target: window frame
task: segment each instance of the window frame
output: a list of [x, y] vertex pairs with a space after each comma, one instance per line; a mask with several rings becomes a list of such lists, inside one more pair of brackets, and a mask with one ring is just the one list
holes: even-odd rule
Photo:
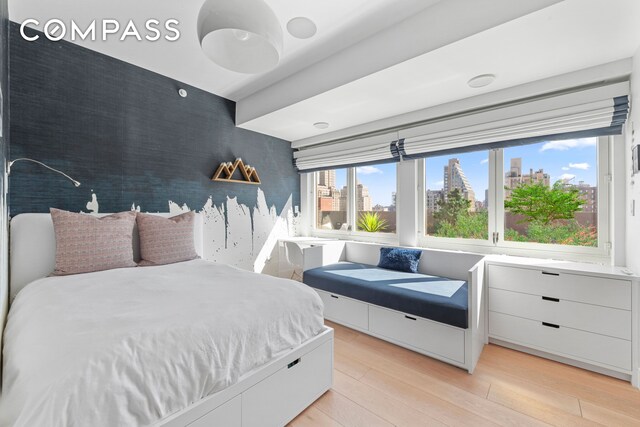
[[[611, 263], [611, 249], [612, 245], [610, 237], [611, 200], [610, 196], [612, 183], [612, 159], [611, 152], [612, 136], [598, 137], [597, 147], [598, 207], [597, 219], [598, 225], [598, 246], [594, 247], [526, 242], [514, 242], [504, 240], [505, 225], [504, 194], [504, 149], [489, 149], [488, 213], [489, 211], [488, 239], [449, 238], [425, 235], [426, 203], [426, 159], [418, 159], [418, 206], [422, 207], [418, 213], [417, 241], [420, 246], [452, 250], [464, 250], [476, 252], [501, 254], [543, 258], [554, 258]], [[497, 241], [493, 243], [493, 232], [499, 233]]]

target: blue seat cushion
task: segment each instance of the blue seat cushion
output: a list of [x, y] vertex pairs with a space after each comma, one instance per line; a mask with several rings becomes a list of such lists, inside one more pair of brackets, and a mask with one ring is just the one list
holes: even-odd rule
[[365, 264], [343, 262], [304, 271], [303, 282], [311, 287], [398, 311], [462, 328], [468, 328], [468, 283], [464, 281], [420, 274], [394, 271]]

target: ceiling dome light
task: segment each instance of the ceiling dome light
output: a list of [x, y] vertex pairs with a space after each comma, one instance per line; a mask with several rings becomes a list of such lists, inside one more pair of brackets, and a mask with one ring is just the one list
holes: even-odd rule
[[294, 37], [300, 39], [307, 39], [312, 37], [316, 34], [317, 30], [316, 24], [308, 18], [304, 17], [297, 17], [290, 20], [287, 24], [287, 29], [290, 34]]
[[495, 81], [496, 77], [494, 74], [483, 74], [474, 77], [467, 82], [468, 85], [472, 88], [479, 88], [487, 86]]
[[326, 129], [329, 127], [329, 123], [325, 122], [317, 122], [316, 124], [315, 122], [313, 126], [317, 128], [318, 129]]
[[201, 9], [198, 18], [198, 35], [201, 46], [207, 57], [219, 65], [229, 70], [247, 74], [258, 74], [274, 68], [279, 62], [282, 50], [282, 30], [279, 22], [275, 14], [263, 0], [206, 0]]

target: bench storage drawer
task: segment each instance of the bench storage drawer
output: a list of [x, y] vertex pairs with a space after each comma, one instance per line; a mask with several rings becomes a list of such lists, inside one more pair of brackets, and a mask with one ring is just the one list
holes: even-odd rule
[[316, 289], [315, 290], [321, 298], [324, 304], [324, 316], [325, 318], [347, 326], [352, 326], [364, 330], [369, 330], [369, 316], [368, 311], [369, 304], [336, 294]]
[[370, 305], [369, 312], [369, 326], [372, 333], [386, 337], [391, 341], [395, 341], [418, 349], [436, 355], [461, 363], [465, 362], [464, 330], [455, 327], [409, 315], [396, 311]]

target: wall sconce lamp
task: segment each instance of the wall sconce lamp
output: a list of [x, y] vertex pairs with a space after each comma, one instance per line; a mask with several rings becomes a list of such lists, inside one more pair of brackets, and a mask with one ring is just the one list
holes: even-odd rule
[[11, 175], [11, 168], [14, 163], [21, 161], [26, 161], [38, 164], [46, 168], [63, 176], [72, 182], [75, 187], [80, 187], [81, 183], [63, 172], [57, 169], [51, 167], [39, 161], [33, 159], [27, 158], [18, 158], [8, 162], [7, 175]]

